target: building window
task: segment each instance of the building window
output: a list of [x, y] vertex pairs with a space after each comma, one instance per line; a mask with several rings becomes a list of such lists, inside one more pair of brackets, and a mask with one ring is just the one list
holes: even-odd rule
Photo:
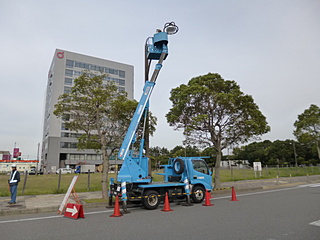
[[61, 148], [69, 148], [69, 143], [67, 142], [61, 142], [60, 145]]
[[91, 65], [91, 70], [98, 71], [98, 66], [95, 65]]
[[119, 77], [124, 78], [125, 78], [125, 71], [119, 70]]
[[74, 75], [77, 76], [81, 76], [82, 74], [82, 72], [78, 71], [74, 71]]
[[64, 84], [67, 85], [72, 85], [72, 79], [70, 78], [65, 78]]
[[91, 68], [89, 69], [96, 71], [103, 72], [103, 67], [95, 65], [91, 65]]
[[61, 130], [69, 130], [66, 126], [65, 122], [64, 124], [63, 122], [61, 125]]
[[76, 60], [75, 65], [75, 67], [81, 68], [90, 69], [90, 65], [86, 63], [78, 62]]
[[104, 67], [96, 65], [92, 65], [87, 63], [79, 62], [77, 61], [67, 60], [67, 62], [66, 66], [72, 68], [74, 67], [88, 69], [96, 71], [103, 72], [115, 75], [117, 75], [122, 78], [125, 78], [125, 71], [111, 68]]
[[70, 160], [84, 161], [85, 159], [85, 155], [83, 154], [70, 154]]
[[72, 77], [73, 75], [73, 70], [66, 69], [65, 71], [65, 75], [68, 76]]
[[70, 133], [70, 137], [73, 138], [78, 138], [83, 134], [77, 133]]
[[81, 160], [80, 157], [82, 155], [78, 154], [70, 154], [70, 160]]
[[70, 93], [71, 91], [71, 87], [64, 87], [64, 93]]
[[96, 160], [96, 155], [88, 154], [86, 158], [86, 160], [90, 161], [91, 160]]
[[81, 68], [82, 67], [81, 62], [77, 62], [76, 60], [75, 65], [75, 67]]
[[92, 161], [101, 160], [101, 154], [89, 154], [86, 156], [86, 160], [88, 161]]
[[61, 137], [67, 137], [68, 138], [69, 137], [69, 133], [63, 132], [61, 132]]
[[125, 86], [125, 80], [119, 79], [119, 85], [121, 86]]
[[66, 62], [66, 67], [71, 68], [73, 68], [74, 64], [74, 61], [72, 60], [67, 59]]
[[77, 143], [73, 142], [70, 143], [70, 148], [77, 148]]

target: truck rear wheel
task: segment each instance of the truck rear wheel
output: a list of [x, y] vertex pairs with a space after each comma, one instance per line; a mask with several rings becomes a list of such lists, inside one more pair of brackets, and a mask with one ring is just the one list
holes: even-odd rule
[[146, 209], [151, 210], [156, 209], [159, 205], [160, 204], [159, 193], [157, 191], [153, 190], [147, 190], [145, 193], [143, 198], [142, 199], [142, 204]]
[[192, 200], [196, 203], [200, 203], [203, 202], [203, 201], [205, 197], [205, 189], [201, 186], [194, 186], [192, 192], [191, 196]]

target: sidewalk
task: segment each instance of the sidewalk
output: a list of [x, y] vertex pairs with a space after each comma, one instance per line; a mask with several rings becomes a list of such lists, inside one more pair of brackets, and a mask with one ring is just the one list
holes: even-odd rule
[[[60, 206], [66, 194], [50, 194], [48, 195], [24, 196], [17, 196], [17, 204], [9, 205], [10, 197], [0, 197], [0, 217], [5, 215], [22, 214], [38, 213], [47, 212], [57, 213]], [[230, 189], [228, 188], [234, 187], [238, 193], [249, 191], [270, 189], [271, 188], [280, 188], [293, 186], [312, 183], [320, 183], [320, 175], [310, 176], [296, 177], [288, 178], [290, 177], [275, 179], [251, 180], [240, 181], [234, 182], [227, 182], [221, 183], [222, 190], [213, 191], [212, 195], [226, 194], [230, 194]], [[78, 196], [85, 209], [89, 208], [100, 207], [104, 207], [108, 204], [104, 203], [86, 203], [82, 200], [87, 199], [98, 199], [102, 196], [101, 192], [85, 192], [83, 193], [77, 193]], [[71, 196], [68, 202], [71, 203], [75, 203]]]

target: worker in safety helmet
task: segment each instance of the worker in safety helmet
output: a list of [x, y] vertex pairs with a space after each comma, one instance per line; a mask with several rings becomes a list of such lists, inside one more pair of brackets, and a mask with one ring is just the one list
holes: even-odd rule
[[17, 190], [18, 184], [20, 181], [20, 174], [17, 170], [16, 168], [17, 168], [15, 164], [11, 166], [12, 168], [12, 169], [9, 180], [8, 181], [10, 189], [11, 197], [11, 201], [7, 202], [10, 204], [15, 204], [16, 202]]

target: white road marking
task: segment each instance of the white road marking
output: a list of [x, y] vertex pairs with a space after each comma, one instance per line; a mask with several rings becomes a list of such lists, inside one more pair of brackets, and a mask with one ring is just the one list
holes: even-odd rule
[[320, 187], [320, 184], [313, 184], [308, 187]]
[[318, 184], [308, 184], [296, 186], [299, 188], [300, 187], [320, 187], [320, 183], [316, 183]]
[[[0, 224], [9, 223], [21, 222], [28, 221], [34, 221], [39, 220], [50, 219], [64, 217], [63, 215], [57, 215], [53, 216], [44, 217], [32, 218], [28, 218], [22, 219], [10, 220], [0, 221]], [[84, 214], [87, 215], [98, 214], [103, 213], [112, 212], [115, 210], [104, 210], [106, 211], [89, 212]]]
[[58, 218], [63, 217], [62, 215], [58, 215], [56, 216], [52, 216], [44, 217], [34, 218], [18, 219], [14, 220], [0, 221], [0, 224], [7, 223], [21, 222], [26, 221], [31, 221], [40, 220], [47, 219]]
[[[268, 190], [264, 191], [256, 192], [249, 193], [237, 194], [237, 196], [245, 196], [256, 195], [268, 193], [283, 191], [292, 190], [297, 189], [297, 187], [293, 187], [289, 188], [277, 189], [272, 190]], [[221, 199], [230, 198], [230, 196], [223, 196], [221, 197], [215, 197], [212, 199], [210, 200]]]
[[308, 224], [320, 227], [320, 220], [316, 221]]
[[106, 210], [104, 211], [90, 212], [84, 214], [89, 215], [96, 214], [105, 213], [112, 212], [115, 210]]

